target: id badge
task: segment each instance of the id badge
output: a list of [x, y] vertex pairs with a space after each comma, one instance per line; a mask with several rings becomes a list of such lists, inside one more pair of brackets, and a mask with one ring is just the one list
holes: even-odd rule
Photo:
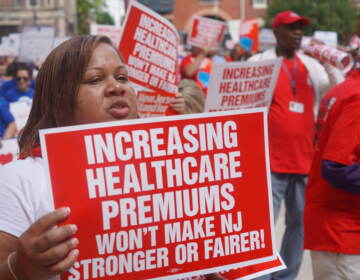
[[304, 113], [304, 104], [299, 102], [294, 101], [290, 101], [289, 104], [289, 109], [291, 112], [300, 113]]

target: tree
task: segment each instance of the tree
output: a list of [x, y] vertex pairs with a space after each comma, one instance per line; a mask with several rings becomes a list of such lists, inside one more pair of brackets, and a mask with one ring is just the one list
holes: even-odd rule
[[304, 29], [305, 35], [312, 35], [315, 30], [330, 31], [336, 31], [338, 34], [341, 42], [346, 42], [355, 30], [357, 18], [357, 10], [352, 0], [277, 0], [273, 0], [269, 5], [267, 12], [267, 24], [269, 25], [276, 14], [284, 10], [292, 10], [300, 15], [308, 17], [311, 21], [311, 24]]
[[99, 24], [107, 24], [114, 25], [114, 21], [110, 14], [106, 10], [107, 6], [106, 5], [105, 0], [77, 0], [77, 12], [78, 26], [79, 34], [89, 34], [89, 31], [91, 22], [95, 22]]

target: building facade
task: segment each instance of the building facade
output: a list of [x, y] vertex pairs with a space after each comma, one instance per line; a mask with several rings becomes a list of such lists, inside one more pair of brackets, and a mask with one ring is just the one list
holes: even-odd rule
[[267, 5], [268, 1], [266, 0], [210, 0], [174, 0], [174, 13], [165, 16], [172, 20], [177, 29], [184, 32], [188, 32], [191, 26], [191, 20], [193, 16], [204, 16], [222, 20], [225, 21], [239, 19], [263, 18], [266, 14]]
[[77, 30], [76, 22], [76, 0], [0, 0], [0, 36], [6, 36], [11, 33], [20, 33], [22, 26], [29, 25], [54, 26], [55, 30], [55, 36], [62, 36], [60, 37], [69, 36], [75, 34]]

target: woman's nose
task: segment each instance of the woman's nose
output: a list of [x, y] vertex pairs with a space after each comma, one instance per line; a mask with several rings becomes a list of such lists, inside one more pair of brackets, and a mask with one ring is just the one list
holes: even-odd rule
[[110, 78], [109, 78], [107, 86], [106, 93], [107, 96], [116, 95], [122, 95], [125, 93], [125, 89], [123, 84], [116, 79], [112, 77]]

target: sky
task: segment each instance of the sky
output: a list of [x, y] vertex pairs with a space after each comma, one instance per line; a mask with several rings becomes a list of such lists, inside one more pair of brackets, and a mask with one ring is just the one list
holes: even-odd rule
[[122, 0], [106, 0], [106, 1], [110, 15], [113, 17], [116, 26], [120, 27], [121, 16], [123, 16], [125, 12], [124, 9], [124, 1]]

